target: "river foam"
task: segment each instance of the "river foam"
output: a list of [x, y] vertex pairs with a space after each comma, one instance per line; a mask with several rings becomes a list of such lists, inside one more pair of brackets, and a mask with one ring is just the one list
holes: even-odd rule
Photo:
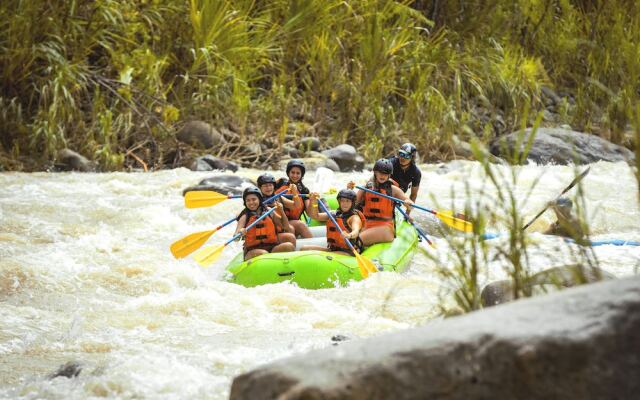
[[[439, 315], [441, 302], [449, 296], [452, 285], [435, 272], [438, 258], [445, 265], [451, 252], [446, 241], [440, 238], [432, 259], [420, 251], [405, 274], [381, 273], [345, 288], [307, 291], [285, 283], [248, 289], [224, 281], [224, 266], [241, 247], [240, 242], [229, 245], [220, 261], [204, 270], [190, 258], [175, 261], [168, 250], [170, 243], [192, 232], [211, 229], [240, 210], [238, 200], [228, 200], [214, 208], [185, 210], [180, 190], [216, 173], [197, 173], [181, 169], [146, 174], [0, 173], [0, 358], [0, 396], [11, 398], [227, 398], [231, 378], [256, 366], [287, 356], [332, 345], [331, 337], [340, 334], [351, 338], [368, 337], [423, 324]], [[637, 182], [627, 164], [595, 163], [583, 184], [585, 211], [595, 239], [618, 238], [640, 241], [640, 217]], [[467, 189], [473, 198], [487, 199], [480, 207], [491, 207], [498, 193], [488, 184], [478, 162], [455, 162], [446, 167], [425, 164], [418, 203], [445, 208], [464, 209]], [[518, 179], [513, 189], [521, 212], [529, 219], [572, 180], [577, 170], [572, 167], [541, 167], [533, 165], [516, 168], [496, 167], [506, 177], [514, 170]], [[573, 262], [576, 248], [553, 238], [531, 234], [530, 264], [533, 271]], [[637, 272], [640, 248], [604, 246], [594, 249], [601, 267], [619, 277]], [[81, 362], [83, 370], [79, 377], [48, 379], [47, 375], [68, 361]], [[507, 276], [501, 263], [488, 263], [482, 273], [482, 283]], [[338, 174], [334, 182], [338, 188], [353, 178], [360, 183], [369, 173]], [[436, 220], [415, 210], [412, 215], [433, 233]], [[209, 243], [222, 242], [232, 236], [232, 225], [215, 234]], [[553, 218], [548, 212], [531, 229], [540, 232]], [[255, 179], [261, 170], [240, 170], [241, 175]], [[496, 221], [495, 231], [505, 228]]]

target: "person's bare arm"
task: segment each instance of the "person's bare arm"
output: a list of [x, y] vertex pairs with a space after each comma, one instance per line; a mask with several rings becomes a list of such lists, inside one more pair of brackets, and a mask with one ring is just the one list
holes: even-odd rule
[[343, 231], [344, 235], [347, 239], [356, 239], [359, 235], [360, 232], [362, 228], [362, 222], [359, 216], [355, 215], [353, 215], [349, 220], [348, 222], [353, 230], [349, 233]]
[[329, 219], [326, 213], [322, 212], [319, 212], [318, 208], [319, 194], [314, 192], [310, 196], [309, 216], [314, 219], [321, 222], [325, 222]]
[[284, 195], [279, 198], [286, 208], [289, 209], [293, 208], [295, 206], [295, 202], [291, 199], [287, 198], [286, 195]]
[[284, 208], [282, 203], [277, 201], [275, 203], [276, 211], [274, 211], [274, 214], [275, 218], [279, 224], [281, 229], [285, 232], [293, 233], [291, 231], [291, 230], [287, 215], [284, 211]]
[[408, 215], [411, 211], [411, 208], [413, 204], [413, 201], [409, 198], [406, 195], [399, 187], [393, 186], [392, 187], [392, 196], [397, 198], [401, 200], [403, 200], [403, 204], [406, 208]]
[[409, 196], [411, 200], [415, 203], [415, 201], [416, 201], [419, 189], [419, 186], [413, 187], [412, 185], [411, 189], [410, 196]]
[[[356, 192], [356, 198], [355, 203], [356, 207], [357, 207], [363, 204], [364, 195], [364, 191], [360, 189], [359, 188]], [[356, 185], [354, 181], [350, 181], [347, 185], [347, 189], [354, 190]]]
[[290, 185], [289, 186], [289, 191], [293, 196], [290, 201], [288, 198], [287, 198], [283, 196], [282, 198], [284, 205], [288, 208], [300, 207], [300, 205], [304, 206], [304, 201], [300, 196], [300, 192], [298, 192], [298, 188], [296, 185], [292, 184]]
[[242, 233], [242, 236], [244, 236], [245, 229], [244, 228], [246, 224], [247, 219], [247, 215], [245, 214], [244, 214], [238, 219], [236, 229], [234, 233], [234, 236], [239, 233]]
[[391, 186], [392, 188], [392, 196], [401, 200], [406, 204], [407, 201], [411, 202], [411, 205], [413, 202], [399, 187], [395, 186]]

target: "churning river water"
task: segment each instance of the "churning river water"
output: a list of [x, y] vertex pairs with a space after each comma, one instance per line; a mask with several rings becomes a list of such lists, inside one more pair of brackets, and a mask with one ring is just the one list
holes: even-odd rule
[[[382, 272], [344, 288], [307, 291], [287, 283], [246, 288], [223, 281], [225, 265], [242, 246], [233, 242], [211, 268], [203, 269], [190, 258], [175, 261], [168, 249], [172, 242], [192, 232], [211, 229], [240, 210], [239, 200], [228, 200], [212, 208], [191, 210], [184, 208], [181, 190], [217, 173], [195, 173], [182, 168], [154, 173], [111, 173], [100, 174], [0, 173], [0, 398], [154, 398], [226, 399], [233, 377], [272, 360], [332, 345], [331, 336], [342, 335], [352, 339], [365, 338], [422, 324], [440, 316], [441, 305], [451, 304], [452, 283], [436, 272], [438, 266], [446, 268], [454, 264], [448, 242], [438, 237], [437, 248], [418, 252], [405, 273]], [[640, 241], [640, 219], [637, 182], [627, 164], [596, 163], [583, 182], [585, 212], [594, 239], [626, 239]], [[479, 163], [456, 162], [446, 165], [425, 165], [418, 204], [434, 207], [463, 209], [467, 198], [480, 201], [479, 208], [497, 208], [497, 189], [488, 182]], [[513, 187], [519, 210], [527, 221], [563, 190], [581, 168], [531, 165], [517, 168], [495, 167], [499, 174], [518, 177]], [[554, 218], [550, 211], [531, 227], [529, 261], [532, 272], [575, 262], [575, 246], [538, 233]], [[599, 267], [619, 277], [638, 273], [640, 247], [599, 246], [594, 248]], [[507, 277], [502, 260], [484, 264], [480, 279], [482, 284]], [[68, 361], [80, 362], [83, 371], [74, 379], [46, 377]], [[348, 180], [365, 181], [369, 173], [336, 173], [334, 185], [341, 188]], [[436, 220], [415, 210], [412, 215], [435, 236]], [[232, 236], [233, 225], [214, 234], [209, 243], [223, 242]], [[243, 169], [238, 174], [253, 179], [262, 171]], [[310, 172], [304, 181], [312, 182], [314, 174]], [[489, 229], [500, 231], [499, 221]]]

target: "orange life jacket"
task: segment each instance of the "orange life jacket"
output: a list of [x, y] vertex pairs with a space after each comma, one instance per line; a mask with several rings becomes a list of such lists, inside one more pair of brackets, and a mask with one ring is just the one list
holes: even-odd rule
[[[292, 208], [284, 207], [284, 211], [287, 216], [289, 220], [299, 220], [305, 210], [305, 206], [304, 199], [302, 198], [299, 206], [296, 206], [297, 203], [294, 199], [294, 204]], [[275, 193], [280, 193], [286, 191], [290, 194], [288, 181], [284, 180], [281, 187], [277, 189]], [[300, 193], [301, 186], [304, 187], [301, 183], [295, 185], [297, 185]]]
[[[364, 193], [364, 202], [362, 210], [366, 218], [372, 221], [394, 221], [394, 202], [383, 197], [375, 195], [366, 191]], [[367, 189], [369, 189], [389, 196], [393, 196], [392, 185], [399, 186], [396, 182], [390, 179], [382, 185], [377, 188], [376, 189], [370, 181], [367, 185]]]
[[[326, 224], [327, 233], [326, 233], [328, 248], [333, 251], [342, 251], [351, 252], [351, 250], [345, 242], [339, 231], [330, 219]], [[339, 227], [344, 231], [350, 233], [352, 229], [348, 222], [353, 215], [357, 215], [361, 221], [361, 228], [364, 228], [366, 223], [366, 219], [363, 213], [357, 210], [353, 210], [345, 213], [339, 211], [333, 214]], [[349, 240], [360, 253], [362, 250], [362, 243], [359, 237], [356, 239]]]
[[[245, 249], [250, 249], [279, 244], [276, 227], [271, 215], [262, 220], [252, 228], [246, 232], [244, 243]], [[250, 225], [266, 211], [263, 207], [257, 212], [253, 212], [246, 210], [247, 219], [245, 227]]]
[[[283, 229], [279, 224], [277, 225], [276, 226], [276, 233], [279, 234], [285, 231]], [[267, 211], [274, 207], [275, 207], [275, 203], [271, 202], [271, 203], [265, 205], [265, 206], [267, 209]], [[270, 195], [266, 195], [265, 193], [261, 192], [264, 198], [266, 199], [275, 195], [277, 192], [273, 191], [275, 192]]]

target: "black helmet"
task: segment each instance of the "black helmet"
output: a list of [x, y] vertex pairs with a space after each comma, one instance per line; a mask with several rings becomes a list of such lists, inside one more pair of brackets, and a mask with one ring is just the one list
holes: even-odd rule
[[301, 169], [301, 177], [304, 177], [306, 171], [305, 166], [303, 161], [297, 159], [293, 159], [287, 163], [286, 170], [287, 177], [290, 171], [293, 167], [297, 167]]
[[402, 145], [398, 151], [398, 155], [403, 158], [410, 159], [416, 158], [415, 157], [417, 150], [415, 146], [411, 143], [406, 143]]
[[338, 192], [337, 197], [336, 197], [339, 202], [340, 198], [345, 198], [355, 202], [356, 199], [356, 192], [350, 189], [343, 189]]
[[393, 172], [393, 165], [391, 161], [387, 159], [383, 158], [376, 161], [373, 168], [373, 171], [377, 171], [381, 172], [385, 174], [392, 174]]
[[572, 209], [573, 203], [570, 199], [565, 197], [560, 197], [562, 198], [557, 199], [554, 204], [556, 207], [565, 209], [570, 210]]
[[251, 194], [252, 194], [256, 195], [259, 199], [260, 203], [264, 202], [263, 201], [263, 196], [261, 192], [257, 187], [253, 186], [248, 186], [243, 192], [242, 199], [243, 197], [243, 202], [246, 207], [246, 197]]
[[271, 183], [275, 185], [276, 181], [274, 176], [268, 173], [263, 173], [265, 174], [260, 175], [257, 180], [257, 186], [260, 187], [265, 184]]

